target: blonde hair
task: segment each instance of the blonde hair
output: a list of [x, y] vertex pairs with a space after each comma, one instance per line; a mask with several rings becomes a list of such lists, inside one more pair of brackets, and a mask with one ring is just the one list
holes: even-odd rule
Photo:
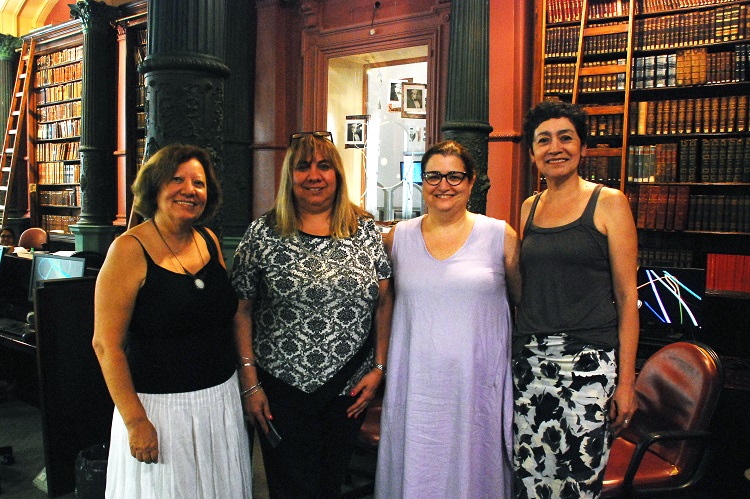
[[299, 138], [293, 140], [287, 151], [282, 168], [279, 188], [275, 202], [274, 209], [269, 214], [269, 222], [275, 223], [275, 230], [283, 237], [292, 237], [298, 233], [300, 225], [300, 218], [293, 190], [293, 172], [296, 165], [313, 157], [318, 153], [333, 166], [337, 180], [330, 221], [330, 235], [335, 238], [345, 238], [350, 237], [356, 233], [360, 217], [372, 217], [370, 214], [349, 200], [345, 173], [342, 160], [335, 146], [331, 140], [310, 134], [306, 134]]

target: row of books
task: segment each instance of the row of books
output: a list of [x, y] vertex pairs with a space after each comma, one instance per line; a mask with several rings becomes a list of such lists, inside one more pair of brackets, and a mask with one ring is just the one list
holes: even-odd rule
[[707, 253], [706, 278], [706, 290], [723, 291], [750, 293], [750, 256], [746, 255]]
[[38, 200], [41, 205], [50, 206], [63, 206], [76, 207], [80, 206], [81, 196], [80, 186], [76, 186], [74, 187], [57, 191], [38, 191]]
[[81, 116], [81, 108], [82, 104], [80, 100], [45, 106], [39, 107], [36, 114], [38, 121], [43, 122], [72, 118]]
[[48, 54], [37, 56], [35, 60], [36, 67], [41, 69], [68, 63], [82, 61], [83, 57], [83, 45], [68, 48]]
[[689, 186], [663, 185], [642, 185], [629, 188], [626, 192], [635, 221], [638, 228], [646, 229], [682, 231], [688, 229], [688, 208], [690, 200], [690, 191]]
[[[604, 137], [621, 136], [623, 128], [623, 114], [589, 114], [587, 117], [587, 124], [589, 136], [594, 137]], [[595, 107], [593, 106], [587, 106], [587, 109]]]
[[581, 177], [587, 180], [598, 183], [607, 182], [619, 182], [621, 170], [621, 157], [593, 156], [583, 158], [579, 166], [579, 173]]
[[743, 233], [750, 233], [750, 197], [739, 195], [690, 195], [687, 230], [701, 231]]
[[[635, 14], [642, 14], [655, 13], [671, 10], [731, 3], [736, 0], [638, 0], [635, 5]], [[582, 8], [582, 0], [547, 0], [547, 23], [556, 23], [580, 21]], [[604, 19], [628, 15], [629, 0], [606, 0], [599, 2], [589, 2], [588, 19]]]
[[638, 265], [646, 267], [667, 267], [690, 268], [694, 267], [693, 258], [693, 254], [691, 250], [679, 249], [671, 249], [643, 247], [638, 249]]
[[[639, 183], [660, 182], [719, 183], [750, 182], [750, 138], [727, 138], [720, 139], [687, 139], [680, 141], [679, 147], [675, 144], [632, 145], [628, 147], [627, 181]], [[697, 147], [700, 142], [700, 151]]]
[[690, 194], [690, 186], [668, 185], [642, 185], [628, 189], [626, 193], [638, 228], [658, 230], [679, 231], [687, 230], [696, 231], [750, 233], [750, 197], [741, 195], [700, 195]]
[[[582, 9], [582, 0], [549, 0], [547, 3], [547, 23], [553, 23], [573, 21], [579, 21]], [[603, 19], [618, 16], [627, 15], [629, 2], [628, 0], [605, 0], [597, 2], [589, 2], [588, 11], [588, 19]]]
[[640, 183], [651, 182], [678, 182], [678, 148], [676, 143], [667, 143], [665, 144], [640, 145], [628, 146], [627, 181]]
[[37, 90], [37, 105], [50, 104], [72, 99], [80, 99], [82, 92], [82, 81], [77, 81], [51, 87], [48, 87]]
[[629, 109], [629, 134], [634, 135], [666, 135], [704, 133], [743, 133], [748, 131], [748, 123], [750, 119], [748, 112], [748, 95], [725, 95], [714, 97], [641, 101], [631, 102]]
[[[579, 26], [562, 26], [549, 28], [546, 33], [545, 52], [545, 57], [575, 57], [578, 49]], [[592, 54], [623, 53], [627, 50], [627, 33], [612, 33], [587, 37], [584, 40], [584, 54]]]
[[[544, 66], [544, 74], [543, 89], [545, 93], [572, 93], [575, 76], [576, 63], [551, 63]], [[617, 74], [597, 75], [589, 75], [581, 77], [579, 84], [580, 91], [584, 92], [621, 91], [625, 89], [625, 72]], [[625, 59], [620, 60], [591, 62], [584, 63], [583, 67], [591, 67], [599, 65], [625, 64]]]
[[40, 184], [67, 184], [80, 183], [80, 163], [42, 162], [37, 164], [37, 182]]
[[639, 0], [636, 4], [636, 13], [654, 13], [669, 10], [712, 5], [724, 3], [730, 3], [736, 0]]
[[71, 160], [79, 160], [79, 141], [72, 141], [70, 142], [53, 143], [53, 142], [40, 143], [36, 145], [36, 162], [51, 162]]
[[41, 216], [40, 226], [48, 232], [70, 233], [68, 225], [69, 226], [77, 223], [80, 217], [72, 215], [53, 215], [45, 214]]
[[36, 71], [35, 82], [35, 86], [38, 88], [44, 86], [60, 84], [82, 79], [82, 64], [72, 64], [69, 65]]
[[634, 50], [645, 50], [676, 47], [684, 47], [741, 40], [750, 38], [750, 24], [748, 20], [750, 8], [747, 4], [736, 3], [732, 5], [719, 6], [713, 9], [688, 11], [636, 20], [634, 24]]
[[713, 183], [726, 182], [750, 182], [750, 138], [728, 138], [724, 139], [701, 139], [700, 181]]
[[66, 138], [75, 138], [80, 137], [80, 132], [81, 122], [80, 118], [61, 120], [55, 122], [38, 124], [37, 129], [37, 139], [42, 140]]

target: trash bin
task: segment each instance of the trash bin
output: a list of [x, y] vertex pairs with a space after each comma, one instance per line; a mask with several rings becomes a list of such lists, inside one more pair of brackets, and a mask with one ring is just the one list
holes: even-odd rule
[[75, 461], [76, 477], [75, 497], [81, 499], [97, 499], [104, 498], [106, 485], [106, 480], [107, 464], [109, 444], [97, 444], [80, 451]]

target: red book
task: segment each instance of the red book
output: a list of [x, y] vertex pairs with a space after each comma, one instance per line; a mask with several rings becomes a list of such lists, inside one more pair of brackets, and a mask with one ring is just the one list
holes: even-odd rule
[[712, 253], [707, 253], [706, 278], [706, 290], [716, 290], [715, 276], [716, 266], [716, 255]]

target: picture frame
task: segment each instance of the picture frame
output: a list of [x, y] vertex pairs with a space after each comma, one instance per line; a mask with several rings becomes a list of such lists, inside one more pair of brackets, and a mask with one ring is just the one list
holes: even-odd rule
[[388, 93], [388, 112], [401, 112], [403, 85], [405, 83], [411, 83], [414, 78], [400, 78], [402, 79], [392, 80], [389, 82]]
[[427, 85], [418, 83], [404, 83], [402, 86], [402, 105], [401, 116], [404, 118], [426, 118], [426, 103]]
[[345, 141], [344, 142], [345, 148], [364, 148], [366, 145], [367, 123], [369, 115], [347, 115], [346, 118]]

